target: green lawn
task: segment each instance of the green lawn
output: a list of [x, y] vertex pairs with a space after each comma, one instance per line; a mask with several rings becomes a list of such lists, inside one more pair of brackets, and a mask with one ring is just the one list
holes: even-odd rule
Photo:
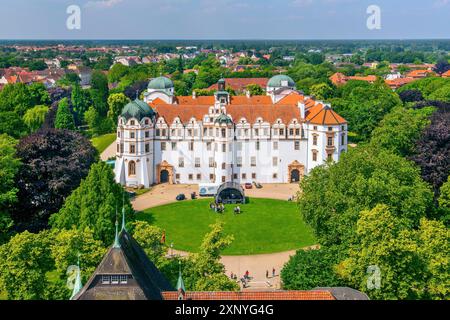
[[209, 231], [209, 225], [218, 220], [224, 221], [224, 233], [234, 235], [234, 242], [224, 251], [224, 255], [244, 255], [279, 252], [296, 249], [315, 244], [315, 240], [310, 229], [305, 224], [300, 216], [296, 203], [278, 200], [251, 198], [249, 203], [241, 206], [241, 215], [233, 215], [234, 205], [227, 205], [224, 214], [217, 214], [209, 209], [210, 199], [201, 199], [174, 203], [145, 210], [137, 215], [137, 219], [145, 220], [166, 230], [166, 241], [169, 245], [173, 241], [175, 249], [192, 252], [197, 252], [204, 235]]
[[98, 150], [99, 154], [100, 154], [110, 145], [116, 140], [116, 133], [109, 133], [111, 134], [107, 134], [92, 138], [91, 141], [94, 147]]

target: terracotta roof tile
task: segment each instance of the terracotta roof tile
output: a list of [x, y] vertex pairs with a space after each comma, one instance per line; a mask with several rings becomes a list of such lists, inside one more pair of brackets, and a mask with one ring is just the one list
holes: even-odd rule
[[[185, 299], [188, 300], [336, 300], [329, 291], [322, 290], [308, 291], [284, 291], [251, 291], [229, 292], [186, 292]], [[162, 292], [163, 300], [178, 300], [178, 292], [174, 291], [166, 291]]]
[[[303, 95], [296, 93], [291, 93], [275, 104], [273, 104], [270, 96], [235, 96], [231, 97], [231, 103], [226, 106], [226, 111], [232, 118], [234, 122], [240, 121], [241, 118], [245, 118], [249, 123], [255, 123], [260, 116], [266, 122], [273, 124], [280, 118], [284, 124], [288, 124], [294, 119], [302, 121], [299, 108], [298, 103], [303, 101], [305, 103], [306, 119], [315, 124], [327, 125], [346, 124], [346, 120], [340, 116], [330, 108], [321, 104], [316, 104], [315, 100], [309, 99], [305, 100]], [[193, 117], [198, 121], [202, 121], [204, 116], [209, 113], [209, 107], [214, 105], [214, 97], [208, 96], [202, 96], [195, 99], [189, 96], [178, 97], [179, 104], [174, 105], [170, 104], [165, 104], [161, 99], [156, 99], [152, 102], [151, 106], [159, 115], [165, 119], [166, 123], [172, 123], [176, 117], [180, 118], [182, 123], [188, 123]]]
[[[244, 90], [249, 84], [254, 84], [258, 85], [264, 89], [266, 88], [268, 80], [270, 79], [267, 78], [225, 78], [225, 80], [226, 86], [232, 88], [233, 90], [240, 91]], [[217, 90], [218, 88], [218, 84], [216, 83], [207, 88], [209, 89], [207, 90]]]

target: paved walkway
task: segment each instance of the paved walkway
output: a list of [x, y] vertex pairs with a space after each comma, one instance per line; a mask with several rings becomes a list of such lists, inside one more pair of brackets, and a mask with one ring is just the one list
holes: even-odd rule
[[116, 143], [114, 140], [114, 143], [113, 143], [106, 148], [101, 154], [100, 157], [102, 161], [105, 161], [112, 157], [115, 157], [116, 155]]
[[[296, 250], [269, 254], [248, 255], [238, 256], [222, 256], [221, 261], [225, 267], [225, 273], [229, 278], [232, 273], [238, 276], [238, 280], [242, 277], [248, 269], [251, 279], [248, 283], [248, 288], [240, 288], [244, 290], [273, 290], [280, 289], [281, 282], [280, 279], [280, 272], [284, 265], [289, 260], [290, 256], [295, 254]], [[187, 256], [190, 253], [182, 251], [169, 249], [169, 255]], [[318, 245], [308, 247], [302, 249], [319, 249]], [[269, 277], [266, 279], [266, 272], [269, 271]], [[272, 276], [273, 269], [275, 269], [275, 276]]]
[[[284, 265], [295, 252], [295, 250], [269, 254], [230, 256], [222, 256], [221, 261], [225, 267], [227, 277], [232, 273], [237, 275], [239, 280], [248, 269], [251, 279], [249, 286], [242, 290], [272, 290], [280, 288], [280, 278], [279, 273]], [[149, 208], [174, 202], [177, 194], [184, 193], [190, 202], [190, 194], [194, 191], [198, 193], [198, 184], [186, 185], [177, 185], [161, 184], [155, 186], [148, 192], [136, 198], [132, 203], [134, 209], [140, 211]], [[253, 188], [244, 190], [247, 197], [268, 198], [286, 200], [293, 195], [295, 195], [299, 189], [298, 184], [264, 184], [262, 189]], [[188, 255], [189, 253], [177, 250], [169, 251], [169, 254], [184, 256]], [[275, 268], [275, 277], [272, 276], [272, 269]], [[266, 271], [269, 271], [269, 278], [266, 278]], [[309, 248], [317, 248], [317, 246], [313, 246]]]

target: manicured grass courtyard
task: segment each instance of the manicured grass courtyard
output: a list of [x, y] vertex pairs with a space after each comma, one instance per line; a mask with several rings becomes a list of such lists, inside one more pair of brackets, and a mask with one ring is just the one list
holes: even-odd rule
[[279, 200], [251, 198], [248, 204], [241, 205], [241, 214], [235, 216], [233, 212], [234, 205], [226, 205], [225, 213], [219, 214], [209, 209], [209, 204], [213, 199], [200, 199], [192, 201], [184, 201], [148, 209], [138, 214], [137, 219], [147, 221], [162, 228], [166, 231], [166, 244], [173, 242], [175, 249], [192, 252], [197, 252], [204, 236], [209, 230], [209, 225], [218, 220], [224, 221], [224, 233], [234, 235], [234, 241], [223, 253], [227, 255], [246, 255], [279, 252], [296, 249], [315, 244], [315, 240], [310, 229], [301, 218], [296, 203]]
[[109, 133], [111, 134], [107, 134], [92, 138], [91, 141], [94, 147], [98, 150], [99, 154], [100, 154], [110, 145], [115, 141], [116, 137], [116, 133]]

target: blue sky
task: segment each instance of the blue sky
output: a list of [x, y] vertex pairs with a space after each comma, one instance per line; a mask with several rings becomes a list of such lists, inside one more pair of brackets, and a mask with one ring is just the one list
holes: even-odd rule
[[[393, 39], [428, 38], [450, 38], [450, 0], [0, 0], [0, 39]], [[66, 10], [69, 5], [78, 5], [81, 9], [81, 30], [67, 30], [66, 25], [67, 14]], [[381, 30], [370, 30], [366, 27], [367, 7], [373, 4], [381, 8]]]

